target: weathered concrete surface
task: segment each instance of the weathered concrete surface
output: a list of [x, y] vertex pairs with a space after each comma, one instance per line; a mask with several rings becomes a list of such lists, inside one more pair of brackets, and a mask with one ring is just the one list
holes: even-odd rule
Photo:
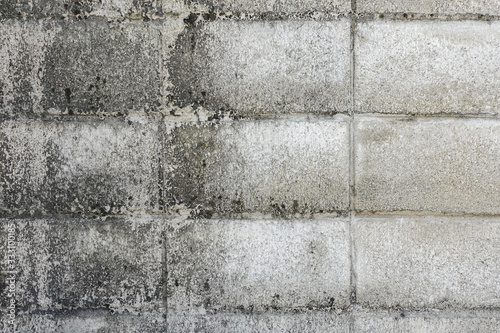
[[360, 305], [372, 308], [440, 308], [449, 309], [472, 308], [498, 308], [500, 304], [500, 283], [497, 277], [500, 275], [500, 259], [498, 255], [500, 244], [500, 219], [432, 217], [424, 218], [409, 217], [407, 218], [358, 218], [354, 220], [353, 234], [355, 253], [355, 268], [357, 279], [357, 300]]
[[267, 0], [188, 0], [187, 2], [191, 4], [196, 4], [200, 3], [205, 5], [213, 10], [220, 11], [242, 12], [257, 13], [266, 13], [270, 12], [281, 13], [328, 12], [328, 13], [349, 12], [351, 9], [351, 2], [346, 0], [284, 0], [280, 1], [272, 0], [271, 1]]
[[356, 0], [357, 12], [381, 13], [385, 12], [437, 14], [475, 14], [496, 15], [500, 15], [500, 3], [495, 0], [421, 0], [417, 1], [411, 0]]
[[350, 285], [350, 263], [349, 224], [347, 219], [327, 219], [323, 220], [197, 220], [180, 223], [170, 223], [167, 228], [166, 254], [167, 258], [167, 279], [166, 286], [167, 308], [171, 310], [185, 310], [201, 308], [207, 310], [227, 310], [262, 311], [272, 309], [332, 309], [347, 307], [349, 303]]
[[356, 111], [363, 112], [389, 113], [428, 114], [442, 113], [455, 114], [479, 114], [484, 113], [497, 114], [500, 110], [500, 58], [497, 56], [500, 48], [500, 22], [472, 21], [445, 22], [441, 21], [377, 21], [359, 23], [356, 29], [355, 52], [355, 101]]
[[332, 21], [291, 20], [271, 21], [237, 21], [233, 20], [217, 21], [190, 26], [178, 39], [176, 54], [171, 58], [169, 71], [173, 86], [174, 102], [201, 104], [211, 108], [231, 110], [243, 114], [306, 112], [348, 112], [350, 104], [350, 22], [346, 18]]
[[[107, 311], [101, 310], [96, 310], [92, 311], [64, 311], [33, 314], [20, 314], [16, 315], [17, 329], [15, 332], [24, 333], [117, 333], [129, 332], [134, 333], [157, 332], [165, 332], [166, 324], [163, 315], [143, 313], [140, 315], [121, 314], [123, 315], [111, 314]], [[10, 326], [5, 326], [4, 321], [0, 321], [0, 328], [4, 332], [9, 333]]]
[[125, 114], [131, 110], [138, 111], [157, 111], [162, 103], [162, 50], [160, 34], [176, 33], [173, 22], [108, 22], [102, 19], [75, 21], [5, 21], [0, 23], [0, 86], [2, 114], [12, 116], [49, 113], [54, 114]]
[[[107, 309], [114, 312], [140, 313], [144, 311], [159, 312], [163, 302], [162, 295], [163, 221], [144, 218], [130, 218], [128, 219], [87, 220], [79, 219], [30, 219], [18, 220], [6, 219], [0, 220], [0, 231], [2, 241], [7, 239], [9, 225], [14, 223], [16, 241], [14, 265], [17, 271], [16, 280], [16, 309], [25, 311], [79, 309]], [[7, 241], [0, 244], [0, 257], [2, 261], [1, 286], [1, 305], [4, 311], [8, 301], [6, 286], [10, 273], [5, 272]]]
[[500, 207], [500, 122], [492, 120], [452, 119], [426, 120], [360, 118], [355, 123], [355, 173], [356, 191], [355, 206], [358, 211], [426, 211], [454, 213], [500, 214]]
[[[59, 18], [75, 16], [80, 17], [95, 16], [99, 16], [111, 18], [121, 18], [125, 17], [134, 18], [156, 18], [162, 16], [162, 3], [167, 0], [113, 0], [101, 1], [83, 0], [79, 1], [65, 0], [2, 0], [0, 7], [0, 18], [19, 18], [24, 17], [44, 18], [48, 17]], [[167, 3], [174, 2], [169, 0]]]
[[227, 313], [205, 314], [167, 312], [167, 331], [173, 333], [201, 332], [212, 333], [230, 333], [235, 332], [248, 333], [253, 332], [298, 333], [306, 332], [311, 333], [315, 332], [320, 333], [328, 332], [331, 333], [343, 333], [349, 331], [349, 316], [345, 314], [336, 314], [335, 312], [317, 311], [295, 313], [287, 312], [269, 312], [261, 314]]
[[83, 122], [66, 122], [62, 121], [4, 122], [0, 127], [0, 209], [3, 216], [49, 214], [118, 214], [133, 211], [153, 211], [159, 208], [159, 163], [160, 153], [158, 133], [158, 125], [153, 121], [145, 123], [110, 120], [88, 120]]
[[215, 125], [200, 125], [186, 124], [172, 128], [169, 134], [165, 160], [167, 164], [165, 177], [167, 202], [171, 207], [183, 206], [193, 210], [193, 214], [210, 217], [214, 214], [225, 215], [258, 212], [284, 216], [299, 214], [326, 213], [346, 213], [349, 207], [349, 131], [347, 117], [339, 116], [334, 118], [321, 118], [237, 121]]
[[500, 318], [497, 313], [488, 311], [454, 312], [432, 311], [434, 312], [398, 312], [394, 311], [388, 312], [365, 312], [361, 311], [355, 314], [354, 327], [354, 332], [359, 333], [398, 333], [402, 332], [411, 333], [426, 333], [430, 332], [449, 333], [471, 333], [475, 332], [486, 333], [494, 333], [500, 331]]

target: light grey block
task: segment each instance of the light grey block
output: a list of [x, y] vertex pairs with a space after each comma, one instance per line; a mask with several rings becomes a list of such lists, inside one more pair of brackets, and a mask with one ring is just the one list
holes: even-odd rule
[[353, 234], [355, 253], [355, 267], [357, 279], [357, 300], [360, 305], [372, 308], [436, 308], [440, 309], [483, 308], [498, 308], [500, 304], [500, 283], [498, 277], [500, 273], [500, 260], [498, 253], [500, 246], [500, 219], [433, 217], [421, 218], [413, 217], [405, 218], [357, 218], [354, 223]]
[[253, 114], [302, 112], [324, 113], [329, 112], [348, 112], [350, 108], [350, 21], [344, 18], [339, 20], [327, 21], [297, 20], [263, 21], [227, 20], [211, 22], [186, 29], [177, 42], [177, 51], [170, 60], [169, 74], [172, 81], [173, 102], [202, 105], [218, 110], [222, 108], [246, 115]]
[[214, 214], [226, 215], [257, 212], [285, 216], [298, 214], [325, 213], [346, 214], [349, 207], [349, 132], [348, 117], [341, 116], [334, 118], [322, 118], [263, 120], [249, 120], [225, 123], [218, 125], [198, 125], [186, 124], [171, 128], [169, 133], [165, 160], [167, 164], [165, 177], [167, 202], [171, 207], [182, 206], [192, 210], [194, 214], [210, 217]]
[[379, 13], [389, 12], [406, 13], [441, 14], [469, 14], [500, 15], [500, 3], [495, 0], [469, 0], [465, 1], [461, 0], [421, 0], [417, 1], [411, 0], [357, 0], [356, 3], [358, 12]]
[[[4, 286], [14, 274], [16, 288], [14, 297], [18, 316], [29, 311], [35, 315], [41, 311], [57, 311], [63, 315], [66, 310], [85, 309], [105, 309], [118, 313], [134, 313], [151, 312], [160, 313], [163, 302], [162, 292], [163, 228], [163, 221], [144, 218], [128, 218], [124, 219], [30, 219], [18, 220], [6, 219], [0, 220], [0, 233], [1, 237], [0, 250], [2, 269], [0, 276], [0, 285]], [[13, 257], [8, 258], [8, 238], [11, 224], [15, 229], [13, 236], [15, 240]], [[7, 288], [1, 288], [1, 311], [6, 311], [10, 299]]]
[[12, 121], [3, 123], [0, 128], [0, 208], [3, 215], [72, 214], [120, 214], [133, 211], [154, 211], [159, 209], [159, 163], [160, 153], [158, 133], [158, 124], [152, 120], [144, 123], [113, 120], [88, 120], [84, 122], [43, 121], [24, 122]]
[[203, 314], [175, 312], [171, 311], [167, 313], [167, 331], [173, 333], [203, 332], [208, 333], [228, 333], [237, 332], [246, 333], [253, 332], [298, 333], [322, 333], [326, 332], [333, 333], [346, 333], [349, 329], [349, 316], [345, 314], [337, 314], [334, 312], [313, 311], [296, 313], [286, 312], [281, 313], [270, 311], [266, 313], [257, 314], [247, 313], [229, 313]]
[[355, 206], [358, 211], [378, 212], [405, 211], [426, 211], [450, 213], [500, 214], [500, 122], [495, 120], [451, 119], [414, 120], [402, 119], [378, 119], [361, 117], [355, 123], [355, 172], [356, 191]]
[[354, 332], [359, 333], [398, 333], [402, 332], [411, 333], [426, 333], [430, 332], [449, 333], [471, 333], [475, 332], [486, 333], [494, 333], [499, 331], [500, 327], [500, 317], [497, 311], [420, 311], [416, 312], [396, 311], [373, 311], [365, 310], [354, 313]]
[[500, 110], [500, 59], [497, 55], [500, 49], [500, 22], [472, 21], [383, 21], [377, 20], [359, 23], [356, 28], [355, 49], [355, 103], [356, 111], [365, 113], [444, 114], [497, 114]]
[[166, 296], [168, 309], [177, 311], [202, 308], [206, 310], [237, 309], [248, 311], [262, 311], [272, 309], [333, 309], [347, 307], [349, 303], [350, 287], [350, 263], [349, 224], [347, 219], [327, 219], [323, 220], [194, 220], [180, 224], [170, 223], [167, 232], [167, 273]]

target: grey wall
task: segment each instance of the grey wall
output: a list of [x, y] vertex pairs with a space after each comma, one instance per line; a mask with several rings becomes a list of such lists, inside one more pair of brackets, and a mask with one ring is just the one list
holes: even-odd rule
[[[3, 330], [9, 333], [10, 277], [15, 276], [16, 323], [18, 332], [470, 332], [500, 332], [500, 3], [495, 0], [454, 1], [236, 0], [99, 0], [3, 0], [0, 6], [0, 308]], [[15, 235], [13, 267], [9, 261], [9, 241]]]

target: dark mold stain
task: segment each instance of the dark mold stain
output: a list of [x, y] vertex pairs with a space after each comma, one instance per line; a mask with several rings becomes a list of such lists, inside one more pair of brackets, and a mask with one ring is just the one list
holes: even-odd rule
[[[78, 22], [70, 21], [60, 23], [62, 31], [57, 34], [54, 42], [49, 48], [45, 58], [45, 74], [42, 79], [44, 98], [43, 105], [45, 109], [53, 108], [70, 111], [76, 114], [93, 114], [98, 113], [125, 114], [131, 109], [139, 109], [147, 106], [147, 111], [155, 111], [160, 105], [160, 75], [158, 70], [159, 42], [151, 47], [147, 39], [160, 38], [155, 29], [149, 29], [146, 25], [137, 27], [128, 25], [113, 27], [104, 20], [97, 19]], [[132, 43], [124, 29], [128, 27], [140, 32], [136, 35], [140, 41]]]

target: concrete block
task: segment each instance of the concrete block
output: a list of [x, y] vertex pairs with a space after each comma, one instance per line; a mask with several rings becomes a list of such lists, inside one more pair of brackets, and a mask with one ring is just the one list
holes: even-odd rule
[[[17, 326], [15, 332], [22, 333], [44, 333], [48, 332], [55, 333], [117, 333], [128, 332], [133, 333], [156, 332], [165, 332], [166, 323], [163, 315], [143, 313], [141, 315], [119, 314], [112, 314], [103, 310], [95, 310], [89, 311], [81, 310], [79, 311], [43, 312], [35, 314], [18, 314], [16, 317]], [[3, 328], [2, 332], [8, 333], [12, 332], [11, 327], [4, 324], [4, 327], [0, 321], [0, 329]]]
[[0, 86], [2, 114], [10, 116], [41, 114], [127, 114], [130, 110], [146, 112], [159, 110], [163, 102], [162, 94], [162, 56], [161, 33], [168, 35], [176, 32], [172, 22], [108, 22], [103, 19], [74, 21], [5, 21], [0, 23], [0, 40], [6, 47], [0, 49]]
[[334, 112], [347, 112], [350, 108], [350, 22], [346, 18], [331, 21], [294, 20], [268, 21], [221, 20], [190, 26], [179, 38], [176, 45], [177, 51], [170, 60], [169, 71], [173, 86], [172, 91], [173, 101], [179, 104], [191, 103], [219, 110], [224, 109], [243, 114], [257, 114], [305, 112], [321, 113]]
[[388, 21], [377, 20], [359, 23], [356, 29], [355, 48], [355, 103], [356, 111], [365, 113], [446, 114], [498, 114], [500, 107], [498, 101], [500, 97], [500, 59], [497, 55], [500, 48], [500, 23], [481, 21]]
[[419, 120], [359, 118], [355, 125], [355, 173], [356, 191], [355, 206], [358, 211], [427, 211], [449, 213], [500, 214], [500, 171], [498, 164], [500, 157], [500, 122], [495, 120], [451, 119]]
[[74, 16], [79, 17], [98, 16], [110, 18], [123, 18], [127, 17], [134, 18], [140, 18], [144, 17], [150, 19], [162, 16], [162, 0], [110, 0], [100, 1], [84, 0], [80, 1], [64, 0], [4, 0], [0, 6], [0, 18], [18, 18], [22, 17], [37, 18], [44, 18], [48, 17], [59, 18], [70, 17]]
[[347, 219], [325, 219], [316, 220], [194, 220], [180, 224], [170, 223], [167, 229], [167, 278], [166, 287], [167, 309], [177, 311], [198, 309], [213, 310], [236, 309], [253, 312], [274, 309], [334, 309], [347, 307], [349, 303], [350, 287], [350, 265], [349, 224]]
[[159, 165], [160, 151], [157, 124], [152, 121], [148, 123], [129, 122], [114, 120], [88, 120], [84, 122], [67, 122], [61, 121], [43, 122], [39, 121], [29, 122], [5, 121], [0, 127], [0, 207], [2, 215], [73, 214], [119, 214], [134, 211], [153, 211], [159, 209]]
[[356, 3], [358, 12], [379, 13], [389, 12], [404, 13], [442, 14], [446, 14], [450, 15], [457, 14], [473, 14], [496, 15], [500, 15], [500, 3], [495, 0], [470, 0], [466, 1], [460, 0], [421, 0], [417, 1], [407, 0], [357, 0]]
[[496, 308], [500, 305], [500, 283], [498, 279], [500, 272], [500, 259], [498, 255], [500, 240], [500, 219], [469, 218], [459, 217], [408, 217], [406, 218], [357, 218], [354, 223], [353, 234], [355, 253], [355, 267], [357, 279], [357, 300], [360, 305], [372, 308], [408, 308], [412, 309], [431, 308], [441, 309]]
[[350, 1], [342, 0], [304, 0], [300, 1], [296, 0], [271, 1], [267, 0], [190, 0], [186, 3], [193, 4], [203, 4], [207, 7], [217, 11], [224, 11], [250, 13], [266, 13], [270, 12], [281, 13], [298, 13], [321, 12], [336, 13], [341, 12], [345, 13], [351, 11], [351, 5]]
[[500, 331], [500, 319], [498, 315], [484, 314], [479, 312], [461, 313], [425, 313], [407, 314], [403, 312], [382, 315], [370, 313], [356, 316], [354, 323], [354, 332], [359, 333], [398, 333], [402, 332], [409, 333], [426, 333], [430, 332], [449, 333], [472, 333], [476, 332], [487, 333], [494, 333]]
[[312, 311], [310, 312], [291, 313], [287, 312], [282, 313], [270, 312], [259, 314], [233, 313], [200, 314], [192, 313], [167, 313], [167, 331], [173, 333], [201, 332], [212, 333], [226, 333], [239, 332], [243, 333], [258, 332], [293, 333], [300, 333], [305, 332], [312, 333], [317, 332], [343, 333], [349, 331], [349, 316], [344, 314], [339, 315], [334, 312]]
[[[5, 219], [0, 221], [2, 240], [7, 239], [9, 226], [14, 224], [16, 241], [13, 262], [16, 284], [15, 296], [17, 313], [38, 313], [45, 310], [58, 311], [81, 309], [105, 309], [118, 313], [125, 313], [159, 312], [163, 303], [162, 295], [163, 221], [140, 218], [123, 219], [92, 220], [88, 219], [29, 219], [19, 220]], [[1, 306], [4, 312], [10, 299], [6, 293], [5, 286], [12, 274], [7, 262], [7, 242], [1, 242], [0, 249], [2, 268], [8, 267], [0, 275], [2, 289]]]
[[314, 119], [247, 120], [223, 123], [216, 125], [199, 125], [185, 124], [171, 129], [167, 139], [165, 176], [167, 203], [172, 207], [182, 206], [192, 210], [194, 215], [210, 217], [215, 214], [226, 215], [257, 212], [283, 216], [300, 214], [323, 213], [345, 214], [349, 207], [349, 132], [348, 117], [341, 116], [334, 118]]

